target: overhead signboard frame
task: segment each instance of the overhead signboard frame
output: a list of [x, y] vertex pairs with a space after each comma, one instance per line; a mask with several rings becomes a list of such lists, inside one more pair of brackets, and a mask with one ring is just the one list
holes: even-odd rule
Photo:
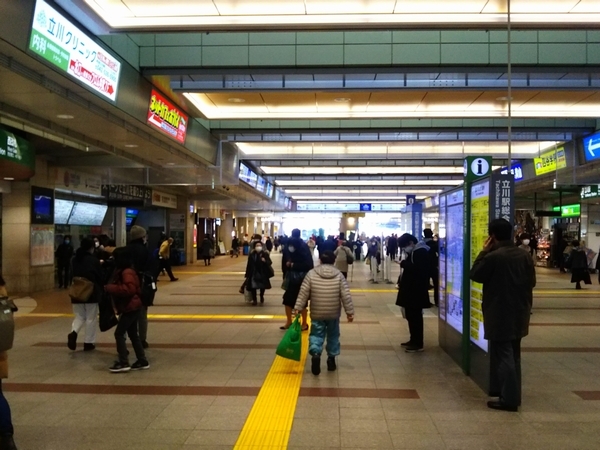
[[67, 74], [71, 78], [82, 84], [95, 93], [106, 99], [115, 102], [118, 88], [121, 69], [121, 64], [118, 59], [102, 47], [91, 37], [74, 23], [43, 0], [36, 0], [29, 42], [29, 50]]
[[156, 129], [182, 144], [186, 143], [185, 142], [189, 117], [180, 109], [176, 106], [165, 96], [155, 89], [152, 89], [148, 112], [147, 123]]

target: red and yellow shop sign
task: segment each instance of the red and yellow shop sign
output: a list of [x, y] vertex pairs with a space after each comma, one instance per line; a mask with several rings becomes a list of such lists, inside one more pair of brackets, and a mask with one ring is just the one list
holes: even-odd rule
[[188, 116], [175, 106], [161, 94], [157, 91], [153, 89], [151, 95], [148, 113], [148, 123], [165, 134], [173, 138], [182, 144], [185, 142], [188, 120]]

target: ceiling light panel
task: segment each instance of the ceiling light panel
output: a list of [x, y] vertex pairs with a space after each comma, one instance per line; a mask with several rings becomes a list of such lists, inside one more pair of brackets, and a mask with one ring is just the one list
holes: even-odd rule
[[393, 186], [397, 187], [402, 186], [454, 186], [462, 184], [464, 180], [354, 180], [351, 179], [347, 180], [276, 180], [276, 184], [281, 187], [300, 186], [308, 186], [312, 187], [319, 186], [347, 186], [351, 187], [364, 186]]
[[[344, 96], [349, 100], [344, 102], [335, 101], [340, 98], [340, 92], [316, 92], [306, 91], [286, 92], [235, 92], [185, 93], [186, 98], [208, 118], [213, 120], [242, 119], [287, 119], [402, 118], [503, 118], [508, 116], [508, 104], [505, 90], [482, 91], [478, 90], [391, 90], [386, 92], [378, 91], [345, 91]], [[561, 117], [597, 117], [597, 112], [600, 108], [600, 91], [554, 90], [550, 91], [528, 90], [514, 90], [513, 94], [512, 113], [515, 118], [540, 117], [544, 118]], [[244, 99], [245, 103], [233, 104], [227, 100], [232, 97]]]
[[437, 194], [441, 191], [437, 189], [425, 189], [411, 190], [406, 188], [401, 190], [397, 189], [371, 189], [364, 187], [365, 188], [353, 189], [344, 189], [340, 188], [336, 189], [286, 189], [286, 194], [293, 196], [296, 195], [310, 194], [314, 195], [325, 194], [356, 193], [369, 195], [370, 194], [406, 195], [433, 195]]
[[463, 167], [449, 166], [427, 166], [409, 167], [395, 166], [391, 167], [371, 166], [332, 167], [314, 166], [292, 167], [287, 166], [283, 167], [279, 166], [260, 166], [261, 170], [267, 175], [293, 174], [294, 175], [316, 175], [325, 174], [329, 175], [346, 174], [443, 174], [462, 174], [464, 170]]
[[[392, 197], [372, 196], [360, 196], [338, 195], [329, 196], [327, 195], [312, 196], [308, 195], [300, 195], [298, 196], [293, 196], [293, 200], [312, 201], [325, 201], [338, 200], [342, 201], [346, 200], [355, 201], [377, 201], [386, 202], [386, 203], [390, 200], [397, 199], [397, 196]], [[417, 200], [421, 200], [427, 197], [424, 196], [416, 196]]]
[[[106, 23], [115, 28], [148, 28], [152, 29], [186, 27], [215, 27], [238, 30], [242, 27], [252, 27], [264, 29], [294, 26], [308, 26], [312, 28], [351, 25], [374, 26], [466, 24], [483, 26], [490, 25], [501, 26], [507, 22], [506, 0], [397, 0], [247, 0], [216, 0], [212, 1], [174, 0], [84, 0]], [[598, 0], [511, 0], [511, 21], [516, 25], [581, 23], [592, 24], [600, 22]]]
[[[500, 157], [507, 157], [507, 142], [488, 142], [420, 142], [368, 143], [364, 144], [356, 143], [324, 144], [302, 143], [285, 144], [277, 143], [248, 143], [238, 142], [237, 145], [243, 155], [243, 159], [279, 159], [289, 157], [305, 158], [309, 156], [315, 158], [339, 158], [345, 155], [386, 157], [417, 156], [421, 159], [460, 158], [466, 155], [490, 155]], [[512, 142], [512, 150], [513, 158], [532, 158], [559, 144], [555, 141], [531, 142]]]

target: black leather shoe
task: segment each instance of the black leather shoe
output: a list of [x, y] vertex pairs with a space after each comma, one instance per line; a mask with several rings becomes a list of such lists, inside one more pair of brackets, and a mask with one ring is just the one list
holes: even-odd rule
[[499, 401], [488, 401], [487, 404], [488, 408], [505, 411], [513, 412], [517, 412], [518, 410], [518, 406], [514, 406], [508, 405], [503, 402]]
[[313, 375], [317, 376], [320, 374], [321, 370], [320, 366], [321, 360], [321, 356], [319, 355], [313, 355], [311, 359], [311, 371]]
[[95, 344], [89, 343], [84, 343], [84, 351], [92, 351], [96, 349]]
[[68, 348], [73, 351], [77, 350], [76, 349], [77, 332], [73, 331], [72, 332], [68, 334]]
[[334, 356], [329, 356], [327, 360], [327, 367], [328, 371], [335, 371], [337, 368], [336, 362]]

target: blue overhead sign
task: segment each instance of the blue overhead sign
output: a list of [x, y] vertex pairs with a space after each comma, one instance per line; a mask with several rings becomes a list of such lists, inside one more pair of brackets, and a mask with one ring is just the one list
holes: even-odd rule
[[361, 202], [360, 207], [360, 211], [367, 212], [372, 210], [371, 205], [372, 204], [362, 204]]
[[585, 156], [586, 161], [591, 161], [600, 159], [600, 132], [594, 134], [583, 139], [583, 143]]
[[[521, 164], [517, 163], [513, 163], [511, 166], [511, 172], [514, 176], [514, 181], [518, 181], [523, 179], [523, 173]], [[508, 168], [504, 166], [501, 170], [501, 174], [506, 175], [508, 174]]]

